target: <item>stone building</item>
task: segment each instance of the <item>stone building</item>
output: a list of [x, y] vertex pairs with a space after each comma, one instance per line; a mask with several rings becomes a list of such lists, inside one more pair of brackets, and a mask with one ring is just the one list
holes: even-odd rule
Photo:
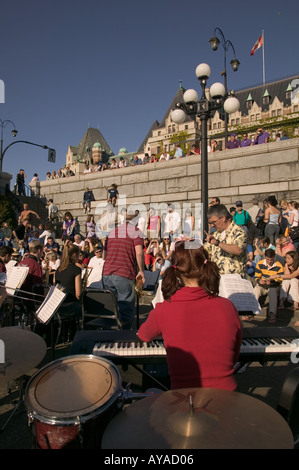
[[[228, 129], [229, 134], [233, 132], [241, 139], [243, 132], [247, 132], [252, 140], [257, 129], [262, 126], [269, 131], [271, 141], [275, 141], [277, 132], [286, 131], [289, 137], [295, 137], [299, 135], [299, 98], [296, 93], [299, 89], [299, 75], [291, 77], [238, 91], [236, 95], [240, 102], [240, 107], [239, 111], [229, 116]], [[200, 121], [187, 116], [185, 122], [178, 124], [173, 123], [171, 119], [171, 112], [175, 107], [176, 103], [183, 102], [183, 95], [186, 90], [181, 85], [160, 123], [155, 120], [137, 153], [141, 155], [147, 154], [160, 154], [163, 149], [170, 153], [174, 151], [175, 142], [180, 141], [184, 143], [189, 147], [193, 144], [199, 144], [201, 135], [200, 130]], [[208, 122], [208, 136], [210, 141], [216, 140], [225, 149], [225, 124], [217, 110]], [[206, 94], [209, 98], [209, 88]]]
[[[114, 155], [110, 147], [98, 129], [88, 128], [78, 146], [69, 146], [66, 156], [66, 164], [77, 174], [82, 173], [86, 162], [92, 166], [98, 162], [108, 163], [113, 157], [118, 163], [122, 156], [129, 165], [135, 153], [142, 158], [146, 154], [159, 156], [164, 150], [173, 155], [175, 148], [175, 143], [180, 142], [187, 152], [193, 143], [200, 147], [201, 132], [199, 119], [188, 116], [183, 124], [177, 124], [171, 121], [171, 113], [177, 103], [182, 102], [185, 90], [181, 84], [161, 121], [154, 121], [137, 151], [129, 152], [123, 147], [119, 151], [119, 155]], [[292, 77], [237, 91], [236, 96], [240, 102], [240, 107], [239, 111], [229, 116], [228, 127], [228, 135], [233, 132], [241, 139], [244, 132], [248, 133], [248, 137], [252, 139], [257, 129], [262, 126], [270, 133], [270, 141], [276, 141], [276, 134], [285, 131], [289, 137], [299, 137], [299, 96], [295, 95], [299, 87], [299, 74]], [[222, 116], [217, 110], [208, 121], [208, 136], [210, 143], [216, 139], [221, 149], [225, 149], [225, 124]], [[209, 98], [209, 89], [206, 89], [207, 94]]]
[[86, 163], [87, 163], [91, 166], [99, 162], [106, 163], [113, 154], [112, 150], [98, 129], [89, 127], [82, 138], [78, 146], [69, 146], [66, 156], [66, 166], [73, 170], [75, 174], [82, 173]]

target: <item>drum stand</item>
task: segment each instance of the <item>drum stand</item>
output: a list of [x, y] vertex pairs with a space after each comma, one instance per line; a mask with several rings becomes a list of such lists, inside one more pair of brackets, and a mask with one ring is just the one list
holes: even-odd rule
[[[24, 375], [18, 379], [16, 380], [20, 380], [19, 393], [19, 395], [18, 399], [13, 401], [12, 403], [16, 403], [12, 411], [7, 419], [0, 429], [0, 434], [2, 434], [9, 423], [19, 409], [20, 409], [24, 402], [23, 398], [26, 385], [29, 378], [29, 377]], [[10, 389], [8, 393], [11, 393]]]

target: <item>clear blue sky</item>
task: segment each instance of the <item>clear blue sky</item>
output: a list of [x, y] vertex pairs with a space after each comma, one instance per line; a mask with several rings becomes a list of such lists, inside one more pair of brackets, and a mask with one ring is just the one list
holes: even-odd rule
[[[298, 55], [299, 35], [299, 1], [255, 0], [249, 2], [215, 0], [209, 3], [198, 0], [126, 0], [17, 0], [6, 2], [0, 2], [0, 78], [5, 82], [5, 103], [0, 103], [0, 118], [12, 120], [19, 132], [16, 138], [55, 148], [57, 153], [55, 164], [49, 163], [46, 150], [19, 143], [8, 150], [4, 158], [3, 170], [13, 174], [13, 183], [19, 168], [25, 168], [27, 185], [35, 172], [44, 180], [47, 171], [57, 170], [65, 164], [65, 156], [69, 145], [78, 145], [88, 126], [98, 128], [116, 155], [122, 146], [132, 153], [137, 150], [154, 121], [162, 119], [182, 80], [183, 87], [200, 89], [194, 70], [200, 62], [208, 62], [213, 72], [207, 84], [222, 80], [220, 74], [223, 69], [224, 53], [222, 46], [215, 53], [211, 50], [209, 42], [217, 26], [223, 31], [225, 38], [233, 43], [240, 66], [238, 72], [233, 72], [229, 64], [234, 55], [231, 49], [227, 51], [228, 87], [236, 90], [262, 83], [262, 48], [250, 57], [250, 51], [263, 30], [265, 35], [265, 59], [266, 81], [292, 76], [299, 73]], [[4, 148], [12, 141], [11, 126], [4, 128]]]

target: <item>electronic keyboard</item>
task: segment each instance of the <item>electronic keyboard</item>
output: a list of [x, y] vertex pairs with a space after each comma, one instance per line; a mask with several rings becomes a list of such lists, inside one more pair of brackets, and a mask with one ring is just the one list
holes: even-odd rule
[[[71, 354], [91, 354], [106, 358], [117, 364], [123, 364], [128, 362], [132, 362], [137, 364], [156, 363], [162, 363], [166, 361], [166, 351], [162, 338], [158, 338], [150, 342], [144, 342], [138, 338], [136, 330], [84, 330], [77, 333], [73, 341], [71, 348]], [[291, 361], [291, 354], [298, 352], [299, 358], [299, 333], [294, 329], [290, 327], [255, 327], [251, 328], [243, 328], [242, 342], [240, 350], [239, 362], [245, 362]]]

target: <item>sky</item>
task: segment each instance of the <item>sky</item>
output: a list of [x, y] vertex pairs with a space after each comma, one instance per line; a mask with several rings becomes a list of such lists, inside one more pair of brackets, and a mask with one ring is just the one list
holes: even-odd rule
[[[238, 90], [261, 84], [263, 80], [263, 56], [261, 47], [252, 57], [250, 51], [264, 30], [264, 61], [266, 82], [299, 74], [299, 31], [298, 26], [299, 0], [251, 0], [250, 4], [241, 0], [205, 2], [201, 0], [70, 0], [15, 0], [11, 2], [0, 0], [0, 78], [5, 84], [4, 100], [0, 101], [0, 118], [2, 122], [10, 120], [15, 124], [5, 123], [3, 130], [3, 149], [15, 140], [23, 140], [56, 149], [56, 163], [49, 162], [47, 149], [17, 142], [4, 154], [3, 171], [13, 174], [11, 190], [20, 167], [25, 170], [27, 185], [35, 172], [44, 181], [47, 171], [57, 170], [65, 164], [67, 150], [70, 145], [77, 146], [88, 127], [98, 128], [115, 154], [124, 146], [128, 152], [136, 152], [155, 120], [161, 121], [179, 87], [180, 79], [184, 88], [200, 89], [195, 73], [198, 63], [209, 63], [212, 72], [207, 86], [222, 80], [221, 73], [224, 68], [224, 49], [221, 44], [217, 51], [212, 51], [209, 41], [217, 27], [221, 30], [225, 39], [233, 44], [240, 67], [234, 73], [229, 64], [234, 57], [233, 49], [229, 46], [227, 52], [227, 74], [228, 88]], [[14, 126], [19, 131], [16, 138], [10, 134]]]

